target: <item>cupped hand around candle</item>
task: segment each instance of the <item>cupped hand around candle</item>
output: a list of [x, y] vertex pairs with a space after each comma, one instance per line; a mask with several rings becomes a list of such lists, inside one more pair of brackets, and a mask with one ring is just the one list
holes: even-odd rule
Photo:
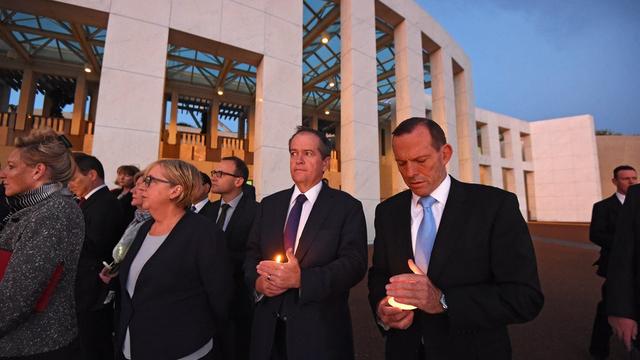
[[293, 252], [292, 248], [286, 250], [287, 263], [281, 263], [269, 260], [262, 260], [257, 266], [257, 272], [260, 276], [265, 278], [267, 282], [271, 283], [277, 287], [285, 289], [300, 288], [300, 267], [298, 261]]
[[414, 312], [400, 309], [395, 307], [391, 306], [388, 302], [389, 297], [387, 296], [380, 301], [377, 308], [377, 317], [381, 320], [383, 324], [391, 328], [399, 329], [404, 330], [411, 326], [414, 318]]
[[396, 301], [405, 304], [414, 306], [430, 314], [442, 313], [444, 310], [440, 302], [441, 292], [420, 269], [416, 266], [411, 258], [408, 262], [410, 269], [415, 273], [411, 274], [404, 274], [396, 275], [390, 278], [390, 283], [386, 285], [387, 296], [394, 297]]

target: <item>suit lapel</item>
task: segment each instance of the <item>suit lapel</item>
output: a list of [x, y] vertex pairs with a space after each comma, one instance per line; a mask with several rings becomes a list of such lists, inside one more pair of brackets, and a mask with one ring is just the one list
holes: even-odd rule
[[428, 271], [429, 278], [433, 279], [437, 279], [447, 263], [449, 258], [454, 251], [460, 238], [459, 234], [462, 228], [461, 223], [466, 195], [461, 184], [451, 176], [451, 186], [435, 240]]
[[295, 255], [299, 262], [301, 262], [311, 246], [319, 231], [324, 220], [330, 212], [333, 195], [331, 189], [327, 187], [324, 183], [312, 208], [298, 243], [298, 246]]
[[399, 202], [399, 208], [393, 212], [392, 217], [393, 231], [396, 233], [397, 245], [400, 248], [406, 259], [414, 259], [414, 256], [411, 233], [411, 204], [412, 194], [410, 190], [407, 190], [401, 193], [401, 198]]
[[94, 193], [87, 199], [82, 203], [81, 208], [83, 212], [87, 210], [94, 204], [99, 201], [99, 200], [103, 195], [104, 197], [104, 192], [110, 193], [109, 192], [108, 188], [105, 187], [100, 189]]
[[231, 230], [232, 231], [238, 222], [240, 217], [242, 216], [242, 212], [245, 204], [246, 197], [247, 196], [243, 194], [238, 203], [232, 214], [226, 229], [226, 233], [227, 232]]

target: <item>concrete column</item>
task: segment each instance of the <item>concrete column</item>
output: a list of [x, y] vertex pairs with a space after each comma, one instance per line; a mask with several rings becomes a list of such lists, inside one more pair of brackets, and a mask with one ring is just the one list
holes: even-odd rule
[[90, 101], [89, 112], [89, 116], [88, 120], [95, 123], [97, 107], [98, 99], [98, 88], [94, 87], [91, 92]]
[[255, 106], [250, 106], [249, 108], [248, 127], [249, 125], [248, 134], [248, 141], [247, 148], [249, 152], [254, 152], [255, 150]]
[[210, 144], [210, 148], [217, 148], [218, 140], [218, 117], [219, 115], [220, 101], [215, 98], [212, 100], [211, 107], [209, 132]]
[[238, 129], [237, 138], [240, 139], [244, 139], [245, 137], [245, 118], [243, 117], [239, 117], [238, 120]]
[[[407, 20], [403, 20], [394, 30], [395, 56], [396, 65], [395, 69], [396, 81], [396, 97], [395, 116], [390, 127], [392, 131], [402, 121], [412, 117], [425, 117], [424, 82], [424, 70], [422, 52], [422, 38], [420, 28]], [[401, 192], [407, 188], [395, 164], [391, 168], [391, 181], [393, 194]], [[394, 156], [391, 152], [390, 156]]]
[[76, 78], [76, 84], [75, 88], [74, 101], [73, 112], [71, 122], [71, 127], [70, 131], [71, 135], [79, 135], [84, 115], [86, 96], [86, 77], [84, 72]]
[[44, 96], [41, 115], [44, 117], [49, 117], [50, 115], [51, 109], [53, 106], [53, 102], [51, 98], [51, 97], [46, 94]]
[[[164, 92], [167, 48], [169, 29], [169, 16], [162, 17], [157, 14], [170, 14], [171, 2], [158, 2], [150, 9], [139, 11], [137, 2], [121, 2], [118, 13], [112, 12], [109, 17], [108, 24], [109, 34], [106, 39], [104, 58], [102, 67], [93, 148], [93, 154], [104, 164], [106, 180], [116, 178], [116, 168], [123, 163], [135, 164], [144, 167], [157, 159], [159, 152], [161, 122], [164, 103]], [[126, 12], [127, 17], [117, 15]]]
[[27, 116], [33, 113], [34, 99], [35, 101], [34, 92], [35, 88], [34, 79], [35, 75], [32, 69], [26, 68], [23, 72], [22, 84], [20, 93], [15, 126], [15, 130], [24, 130], [26, 122]]
[[448, 165], [448, 171], [453, 177], [458, 177], [459, 172], [458, 153], [457, 128], [455, 106], [454, 83], [453, 79], [452, 58], [444, 48], [439, 48], [430, 54], [432, 85], [432, 110], [433, 120], [437, 122], [443, 129], [446, 135], [448, 144], [451, 144], [454, 150], [453, 155]]
[[459, 176], [462, 181], [470, 182], [479, 183], [479, 175], [477, 145], [475, 118], [475, 109], [471, 73], [471, 68], [466, 68], [454, 75], [455, 104], [457, 129]]
[[344, 0], [340, 2], [341, 37], [342, 41], [341, 64], [341, 179], [342, 189], [348, 192], [361, 201], [363, 205], [368, 226], [368, 239], [372, 243], [374, 233], [373, 224], [375, 209], [380, 200], [380, 181], [377, 97], [375, 22], [375, 2], [367, 0]]
[[411, 117], [425, 117], [424, 94], [424, 68], [422, 54], [422, 42], [421, 31], [419, 27], [404, 20], [394, 29], [395, 53], [396, 68], [395, 66], [396, 86], [396, 123], [391, 126], [395, 128], [399, 122]]
[[7, 85], [0, 85], [0, 112], [8, 112], [8, 107], [10, 99], [10, 97], [11, 87]]
[[[289, 163], [288, 140], [302, 120], [302, 41], [302, 1], [271, 1], [266, 11], [264, 29], [264, 55], [257, 69], [256, 87], [254, 165], [253, 170], [254, 182], [258, 199], [291, 186]], [[280, 14], [291, 14], [285, 17]]]
[[177, 117], [179, 97], [177, 91], [173, 90], [171, 94], [170, 120], [168, 132], [168, 144], [172, 144], [172, 145], [177, 143]]

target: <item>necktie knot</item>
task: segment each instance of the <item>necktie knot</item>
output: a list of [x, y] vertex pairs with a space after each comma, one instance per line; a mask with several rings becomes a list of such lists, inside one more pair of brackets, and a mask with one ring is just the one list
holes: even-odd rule
[[307, 197], [303, 194], [299, 194], [296, 199], [296, 204], [294, 204], [300, 206], [302, 205], [307, 201]]
[[437, 202], [437, 200], [431, 196], [427, 196], [425, 197], [421, 197], [419, 200], [419, 202], [424, 209], [426, 209], [431, 208], [433, 204]]

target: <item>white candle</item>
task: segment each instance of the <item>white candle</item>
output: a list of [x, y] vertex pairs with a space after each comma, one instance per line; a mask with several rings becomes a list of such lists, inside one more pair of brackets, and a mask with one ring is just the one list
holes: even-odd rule
[[416, 309], [416, 307], [412, 305], [404, 304], [396, 301], [394, 297], [390, 297], [388, 300], [389, 305], [390, 305], [393, 307], [403, 310], [412, 310]]

